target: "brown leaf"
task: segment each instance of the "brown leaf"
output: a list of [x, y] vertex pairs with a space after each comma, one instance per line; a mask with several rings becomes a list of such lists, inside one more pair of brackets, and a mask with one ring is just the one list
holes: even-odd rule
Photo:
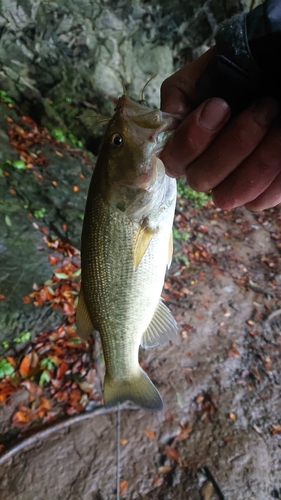
[[272, 436], [273, 435], [281, 433], [281, 425], [276, 425], [272, 424], [271, 427], [272, 427], [271, 432]]
[[31, 354], [29, 353], [30, 354], [25, 355], [22, 360], [20, 364], [19, 369], [20, 374], [22, 377], [26, 377], [28, 376], [31, 364]]
[[119, 492], [121, 496], [127, 489], [128, 487], [128, 482], [125, 480], [121, 482], [120, 481], [119, 488]]
[[68, 400], [68, 395], [66, 391], [58, 391], [55, 395], [54, 397], [56, 398], [58, 402], [67, 402]]
[[182, 441], [187, 439], [192, 431], [192, 427], [187, 427], [181, 431], [175, 439], [177, 441]]
[[155, 432], [150, 429], [146, 429], [145, 428], [144, 433], [149, 439], [154, 440], [156, 437]]
[[58, 378], [62, 378], [65, 374], [68, 368], [68, 364], [66, 362], [62, 361], [57, 370], [57, 376]]
[[232, 348], [228, 350], [228, 356], [234, 356], [232, 357], [239, 356], [240, 356], [240, 354], [238, 350], [234, 348]]
[[152, 486], [154, 487], [158, 487], [162, 485], [163, 481], [163, 477], [157, 476], [153, 479]]
[[168, 457], [173, 459], [177, 462], [179, 463], [180, 461], [180, 455], [178, 451], [178, 450], [175, 449], [168, 446], [166, 446], [165, 449], [165, 453]]
[[167, 411], [165, 415], [165, 420], [169, 422], [169, 423], [173, 423], [174, 418], [172, 413], [169, 411]]
[[25, 424], [29, 423], [37, 419], [38, 418], [36, 412], [26, 407], [22, 406], [21, 409], [15, 412], [12, 417], [12, 422], [14, 426], [21, 426]]

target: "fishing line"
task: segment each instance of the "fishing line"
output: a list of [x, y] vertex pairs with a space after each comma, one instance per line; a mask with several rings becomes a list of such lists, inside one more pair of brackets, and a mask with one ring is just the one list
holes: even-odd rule
[[117, 494], [116, 499], [120, 500], [119, 484], [120, 472], [120, 422], [121, 418], [120, 411], [120, 404], [118, 401], [117, 405], [116, 422], [116, 488]]

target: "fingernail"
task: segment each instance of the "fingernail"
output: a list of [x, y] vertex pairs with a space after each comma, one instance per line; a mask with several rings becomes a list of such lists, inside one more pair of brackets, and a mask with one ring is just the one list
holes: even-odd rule
[[200, 124], [206, 129], [212, 131], [216, 131], [225, 121], [230, 114], [230, 109], [228, 105], [223, 99], [213, 98], [206, 101], [199, 117]]
[[260, 125], [264, 127], [268, 127], [272, 122], [274, 118], [278, 115], [279, 109], [279, 104], [277, 100], [273, 97], [267, 97], [258, 100], [255, 104], [253, 111], [253, 115], [256, 122]]

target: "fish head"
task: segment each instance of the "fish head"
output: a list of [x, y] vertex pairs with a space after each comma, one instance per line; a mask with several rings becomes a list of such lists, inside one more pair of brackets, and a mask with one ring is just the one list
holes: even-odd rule
[[109, 122], [102, 143], [96, 168], [99, 171], [103, 193], [108, 202], [124, 211], [131, 205], [133, 201], [143, 193], [149, 191], [154, 185], [154, 190], [163, 180], [165, 176], [164, 165], [157, 156], [163, 148], [169, 133], [174, 128], [174, 118], [163, 114], [160, 110], [148, 108], [143, 101], [137, 102], [124, 95], [118, 101], [114, 115]]

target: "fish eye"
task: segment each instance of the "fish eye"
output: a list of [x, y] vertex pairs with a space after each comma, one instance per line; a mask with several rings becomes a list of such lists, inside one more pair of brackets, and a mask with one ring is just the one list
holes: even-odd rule
[[118, 147], [119, 146], [121, 145], [123, 141], [122, 137], [118, 134], [114, 134], [111, 139], [111, 144]]

